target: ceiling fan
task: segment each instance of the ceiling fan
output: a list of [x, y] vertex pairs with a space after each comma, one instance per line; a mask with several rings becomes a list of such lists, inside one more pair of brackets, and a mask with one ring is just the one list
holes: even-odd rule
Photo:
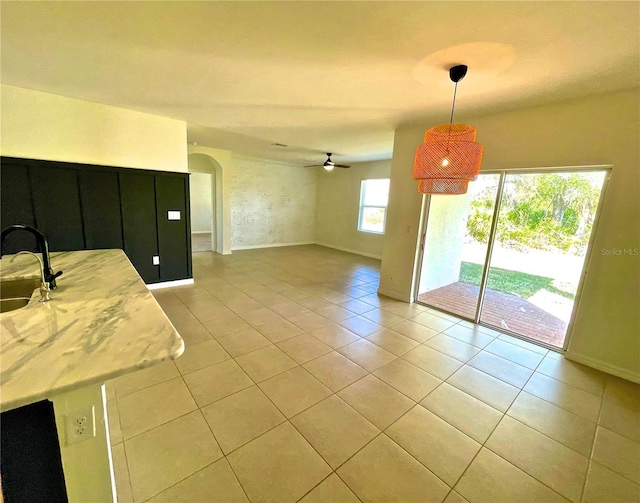
[[325, 170], [330, 171], [334, 169], [335, 167], [342, 168], [350, 168], [351, 166], [349, 165], [337, 164], [332, 161], [331, 158], [332, 153], [328, 152], [327, 155], [327, 160], [322, 164], [304, 166], [307, 167], [323, 167]]

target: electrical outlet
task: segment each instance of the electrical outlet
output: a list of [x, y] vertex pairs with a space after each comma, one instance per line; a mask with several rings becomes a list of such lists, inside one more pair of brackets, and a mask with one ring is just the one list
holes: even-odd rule
[[153, 255], [152, 260], [153, 265], [159, 265], [160, 263], [160, 257], [158, 256], [154, 256]]
[[69, 414], [65, 415], [66, 437], [66, 444], [69, 445], [77, 443], [87, 439], [95, 437], [95, 410], [93, 406], [73, 412]]

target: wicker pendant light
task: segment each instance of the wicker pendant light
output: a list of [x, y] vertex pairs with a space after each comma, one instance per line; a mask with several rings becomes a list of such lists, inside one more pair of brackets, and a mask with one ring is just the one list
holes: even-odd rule
[[459, 65], [450, 68], [450, 78], [455, 84], [450, 123], [436, 126], [425, 132], [424, 143], [417, 148], [414, 161], [413, 178], [419, 181], [418, 191], [427, 194], [463, 194], [467, 192], [468, 182], [476, 179], [480, 169], [482, 158], [483, 146], [475, 142], [476, 134], [475, 127], [464, 124], [453, 124], [457, 83], [466, 75], [467, 66]]

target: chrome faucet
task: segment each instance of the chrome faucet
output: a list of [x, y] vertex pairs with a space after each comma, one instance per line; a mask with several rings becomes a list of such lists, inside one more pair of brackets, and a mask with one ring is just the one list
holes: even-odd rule
[[39, 256], [32, 252], [28, 251], [20, 251], [12, 257], [10, 262], [12, 263], [18, 255], [27, 254], [32, 256], [36, 258], [38, 262], [40, 267], [41, 279], [41, 284], [40, 291], [41, 297], [40, 302], [46, 302], [50, 301], [49, 295], [50, 289], [50, 284], [45, 279], [45, 271], [43, 263]]
[[6, 237], [13, 232], [20, 230], [26, 231], [34, 235], [40, 252], [42, 255], [42, 259], [43, 283], [48, 283], [51, 290], [57, 287], [56, 282], [56, 278], [62, 274], [62, 270], [55, 273], [52, 271], [47, 241], [44, 235], [38, 230], [32, 227], [21, 225], [13, 225], [3, 230], [0, 234], [0, 259], [2, 256], [3, 252], [2, 248], [4, 244]]

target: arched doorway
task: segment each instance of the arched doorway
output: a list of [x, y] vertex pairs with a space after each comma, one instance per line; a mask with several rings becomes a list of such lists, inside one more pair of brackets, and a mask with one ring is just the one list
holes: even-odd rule
[[[188, 171], [192, 174], [190, 182], [190, 202], [193, 251], [211, 251], [223, 253], [223, 224], [222, 169], [219, 163], [208, 154], [192, 153], [188, 155]], [[202, 243], [208, 239], [209, 243]]]

